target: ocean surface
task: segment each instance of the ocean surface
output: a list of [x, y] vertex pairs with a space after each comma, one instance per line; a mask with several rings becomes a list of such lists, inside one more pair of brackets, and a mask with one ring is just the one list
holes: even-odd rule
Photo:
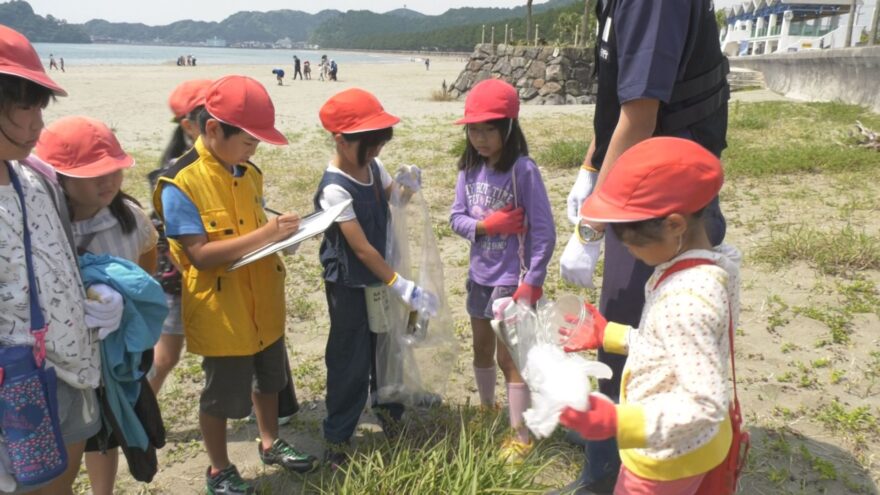
[[349, 63], [389, 63], [410, 61], [411, 57], [407, 55], [395, 54], [322, 50], [223, 48], [178, 46], [125, 45], [103, 44], [79, 44], [35, 43], [33, 44], [44, 64], [48, 65], [49, 55], [53, 54], [56, 59], [64, 57], [65, 65], [174, 65], [178, 57], [190, 55], [195, 57], [198, 65], [275, 65], [292, 70], [293, 54], [297, 55], [303, 61], [308, 60], [315, 66], [324, 54], [341, 65]]

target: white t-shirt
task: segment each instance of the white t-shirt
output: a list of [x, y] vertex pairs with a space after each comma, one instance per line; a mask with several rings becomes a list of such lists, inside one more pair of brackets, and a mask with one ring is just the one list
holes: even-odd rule
[[[125, 199], [124, 204], [132, 213], [136, 221], [136, 229], [127, 234], [123, 233], [118, 221], [106, 207], [100, 210], [94, 217], [72, 223], [76, 246], [95, 254], [107, 254], [125, 259], [137, 263], [142, 255], [155, 248], [158, 238], [158, 234], [146, 213], [135, 203]], [[86, 245], [82, 245], [84, 240], [88, 241]]]
[[[350, 199], [353, 197], [341, 186], [334, 184], [329, 184], [323, 189], [319, 198], [319, 203], [322, 209], [326, 209]], [[370, 175], [370, 179], [368, 183], [360, 182], [338, 168], [332, 162], [327, 166], [327, 171], [333, 173], [337, 173], [362, 186], [373, 186], [373, 179], [371, 168], [369, 171]], [[380, 172], [381, 185], [383, 190], [388, 188], [392, 182], [392, 178], [385, 168], [382, 162], [377, 158], [375, 161]], [[352, 206], [348, 206], [337, 218], [335, 222], [340, 223], [356, 219], [356, 215]]]
[[[100, 361], [97, 336], [85, 325], [83, 303], [85, 296], [76, 261], [54, 204], [36, 172], [12, 162], [24, 192], [35, 276], [39, 287], [39, 302], [49, 329], [46, 338], [47, 362], [56, 369], [58, 377], [75, 388], [96, 388], [100, 375]], [[24, 250], [22, 212], [18, 195], [11, 184], [0, 186], [0, 280], [0, 345], [33, 345], [34, 340], [30, 330], [29, 284]]]

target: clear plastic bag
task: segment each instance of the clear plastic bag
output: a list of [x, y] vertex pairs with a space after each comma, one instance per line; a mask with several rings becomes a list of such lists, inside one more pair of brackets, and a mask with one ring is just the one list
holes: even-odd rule
[[379, 403], [397, 402], [409, 406], [427, 406], [437, 404], [445, 392], [447, 383], [459, 353], [459, 347], [455, 337], [453, 319], [447, 302], [442, 260], [434, 233], [429, 210], [422, 194], [417, 192], [406, 198], [402, 198], [395, 188], [391, 200], [391, 218], [388, 232], [386, 260], [399, 274], [439, 297], [439, 308], [435, 317], [411, 310], [396, 297], [391, 296], [389, 333], [377, 336], [377, 379]]
[[582, 355], [565, 353], [563, 348], [566, 338], [560, 334], [560, 328], [573, 328], [589, 316], [583, 309], [583, 299], [565, 293], [554, 302], [541, 300], [536, 311], [525, 305], [515, 303], [509, 298], [498, 299], [493, 305], [494, 318], [491, 324], [500, 340], [505, 344], [531, 392], [531, 407], [524, 414], [526, 425], [539, 438], [549, 436], [557, 426], [559, 415], [566, 406], [586, 411], [591, 386], [590, 377], [609, 379], [613, 373], [608, 366], [600, 362], [587, 360]]

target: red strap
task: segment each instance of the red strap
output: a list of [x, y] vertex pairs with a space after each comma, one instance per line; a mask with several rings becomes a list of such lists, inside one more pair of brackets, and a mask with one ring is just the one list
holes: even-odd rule
[[[660, 276], [654, 286], [654, 291], [658, 288], [662, 282], [675, 273], [694, 267], [703, 265], [716, 264], [709, 259], [693, 258], [678, 261], [665, 270]], [[738, 397], [737, 393], [734, 348], [734, 330], [732, 316], [732, 306], [729, 301], [729, 336], [730, 356], [732, 368], [732, 375], [734, 391], [734, 400], [738, 409]]]

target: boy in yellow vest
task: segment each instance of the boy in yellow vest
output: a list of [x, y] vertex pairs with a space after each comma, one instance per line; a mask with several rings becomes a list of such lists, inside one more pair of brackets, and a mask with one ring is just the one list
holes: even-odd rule
[[205, 106], [198, 119], [202, 134], [191, 149], [161, 176], [152, 197], [156, 211], [163, 218], [172, 256], [182, 268], [182, 314], [187, 351], [202, 355], [206, 381], [200, 400], [200, 426], [211, 465], [206, 473], [208, 494], [251, 494], [255, 489], [244, 481], [228, 457], [226, 441], [226, 419], [244, 418], [254, 406], [260, 437], [259, 455], [264, 464], [277, 464], [296, 472], [308, 472], [316, 467], [316, 458], [299, 452], [278, 436], [278, 393], [286, 386], [284, 333], [285, 315], [284, 283], [285, 269], [279, 255], [268, 256], [229, 273], [225, 268], [238, 258], [270, 242], [286, 238], [298, 229], [300, 216], [286, 213], [268, 220], [263, 210], [263, 173], [249, 161], [261, 140], [274, 145], [287, 145], [287, 139], [274, 127], [275, 109], [263, 85], [245, 76], [227, 76], [216, 81], [207, 91]]

